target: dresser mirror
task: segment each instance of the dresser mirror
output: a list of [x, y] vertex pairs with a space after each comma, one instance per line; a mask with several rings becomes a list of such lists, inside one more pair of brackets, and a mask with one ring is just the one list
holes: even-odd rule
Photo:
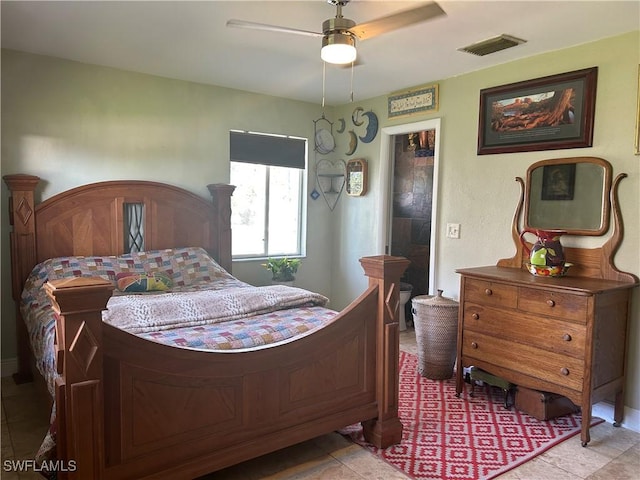
[[525, 187], [524, 220], [524, 228], [547, 230], [561, 230], [572, 235], [600, 236], [606, 233], [609, 227], [610, 198], [612, 167], [606, 160], [595, 157], [573, 157], [539, 161], [529, 166]]

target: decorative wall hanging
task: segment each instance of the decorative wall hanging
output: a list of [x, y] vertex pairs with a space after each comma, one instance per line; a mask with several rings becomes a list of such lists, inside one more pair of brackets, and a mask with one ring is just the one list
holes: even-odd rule
[[346, 124], [344, 118], [340, 118], [338, 121], [339, 126], [337, 127], [336, 132], [339, 133], [343, 133], [345, 130]]
[[588, 147], [592, 146], [597, 74], [597, 67], [591, 68], [480, 90], [480, 112], [477, 154], [488, 154]]
[[377, 134], [378, 130], [378, 119], [376, 114], [372, 111], [368, 111], [361, 114], [369, 119], [367, 124], [365, 136], [359, 136], [359, 139], [364, 143], [368, 143], [372, 142], [375, 138]]
[[358, 108], [355, 108], [352, 114], [352, 122], [354, 126], [359, 126], [363, 125], [364, 121], [361, 118], [362, 114], [365, 110], [361, 107], [356, 107]]
[[[377, 115], [372, 111], [367, 111], [365, 112], [363, 107], [356, 107], [352, 113], [351, 118], [352, 124], [356, 127], [362, 127], [367, 122], [364, 129], [360, 128], [348, 131], [349, 140], [349, 144], [346, 151], [346, 155], [353, 155], [358, 147], [358, 139], [364, 143], [369, 143], [374, 140], [378, 132], [379, 124]], [[340, 130], [344, 131], [344, 119], [340, 119]], [[357, 130], [361, 131], [364, 130], [364, 135], [358, 135]]]
[[346, 168], [346, 164], [344, 160], [333, 161], [328, 159], [320, 159], [316, 164], [316, 176], [319, 189], [331, 211], [333, 211], [343, 191], [345, 186]]
[[347, 155], [352, 155], [355, 151], [357, 148], [358, 142], [358, 138], [354, 130], [351, 130], [347, 133], [349, 133], [349, 146], [347, 151], [346, 152]]
[[350, 159], [346, 165], [346, 193], [351, 196], [362, 196], [367, 192], [368, 176], [368, 165], [366, 159]]
[[319, 154], [325, 155], [332, 152], [335, 148], [335, 141], [332, 130], [333, 128], [333, 123], [326, 119], [324, 113], [320, 118], [314, 121], [314, 133], [315, 149]]
[[393, 94], [388, 97], [388, 117], [393, 118], [428, 112], [434, 112], [438, 110], [438, 84], [422, 87], [416, 89], [398, 92]]

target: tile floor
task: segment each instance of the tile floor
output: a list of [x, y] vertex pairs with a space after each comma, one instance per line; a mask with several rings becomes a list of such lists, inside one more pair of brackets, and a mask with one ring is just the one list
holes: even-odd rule
[[[379, 480], [393, 480], [410, 478], [339, 435], [332, 433], [203, 477], [209, 480], [252, 480], [256, 479], [319, 480]], [[576, 480], [580, 479], [597, 480], [614, 480], [637, 479], [640, 468], [640, 434], [624, 428], [615, 428], [608, 421], [591, 429], [591, 441], [587, 448], [582, 447], [578, 437], [573, 437], [523, 465], [500, 476], [500, 480]], [[3, 377], [2, 382], [2, 468], [0, 476], [3, 480], [42, 479], [33, 471], [21, 472], [9, 471], [10, 460], [31, 459], [37, 450], [47, 428], [49, 414], [34, 398], [34, 388], [32, 384], [15, 385], [9, 377]], [[416, 353], [415, 333], [410, 329], [401, 334], [401, 348], [406, 351]]]

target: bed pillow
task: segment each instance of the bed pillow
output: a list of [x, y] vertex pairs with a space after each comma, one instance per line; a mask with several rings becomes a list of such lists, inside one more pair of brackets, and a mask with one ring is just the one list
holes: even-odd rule
[[154, 273], [119, 273], [116, 278], [118, 290], [125, 293], [135, 293], [157, 291], [164, 291], [169, 290], [172, 286], [172, 282], [169, 276], [163, 273], [156, 272]]

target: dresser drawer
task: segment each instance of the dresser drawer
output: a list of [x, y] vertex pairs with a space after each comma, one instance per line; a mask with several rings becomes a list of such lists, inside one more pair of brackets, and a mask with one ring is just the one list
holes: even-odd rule
[[588, 307], [588, 296], [546, 290], [526, 288], [520, 287], [518, 294], [518, 308], [522, 311], [586, 323]]
[[518, 287], [499, 283], [473, 279], [466, 279], [464, 289], [464, 302], [469, 301], [486, 305], [496, 305], [505, 308], [517, 308]]
[[529, 345], [517, 344], [510, 341], [471, 331], [465, 331], [463, 336], [462, 355], [467, 358], [466, 364], [473, 365], [474, 358], [491, 364], [538, 378], [578, 391], [582, 391], [583, 382], [584, 362], [577, 358], [543, 350]]
[[520, 344], [524, 344], [553, 352], [570, 355], [581, 359], [584, 355], [586, 340], [586, 326], [553, 318], [530, 315], [469, 302], [465, 302], [463, 306], [463, 316], [464, 332], [473, 331], [500, 338]]

